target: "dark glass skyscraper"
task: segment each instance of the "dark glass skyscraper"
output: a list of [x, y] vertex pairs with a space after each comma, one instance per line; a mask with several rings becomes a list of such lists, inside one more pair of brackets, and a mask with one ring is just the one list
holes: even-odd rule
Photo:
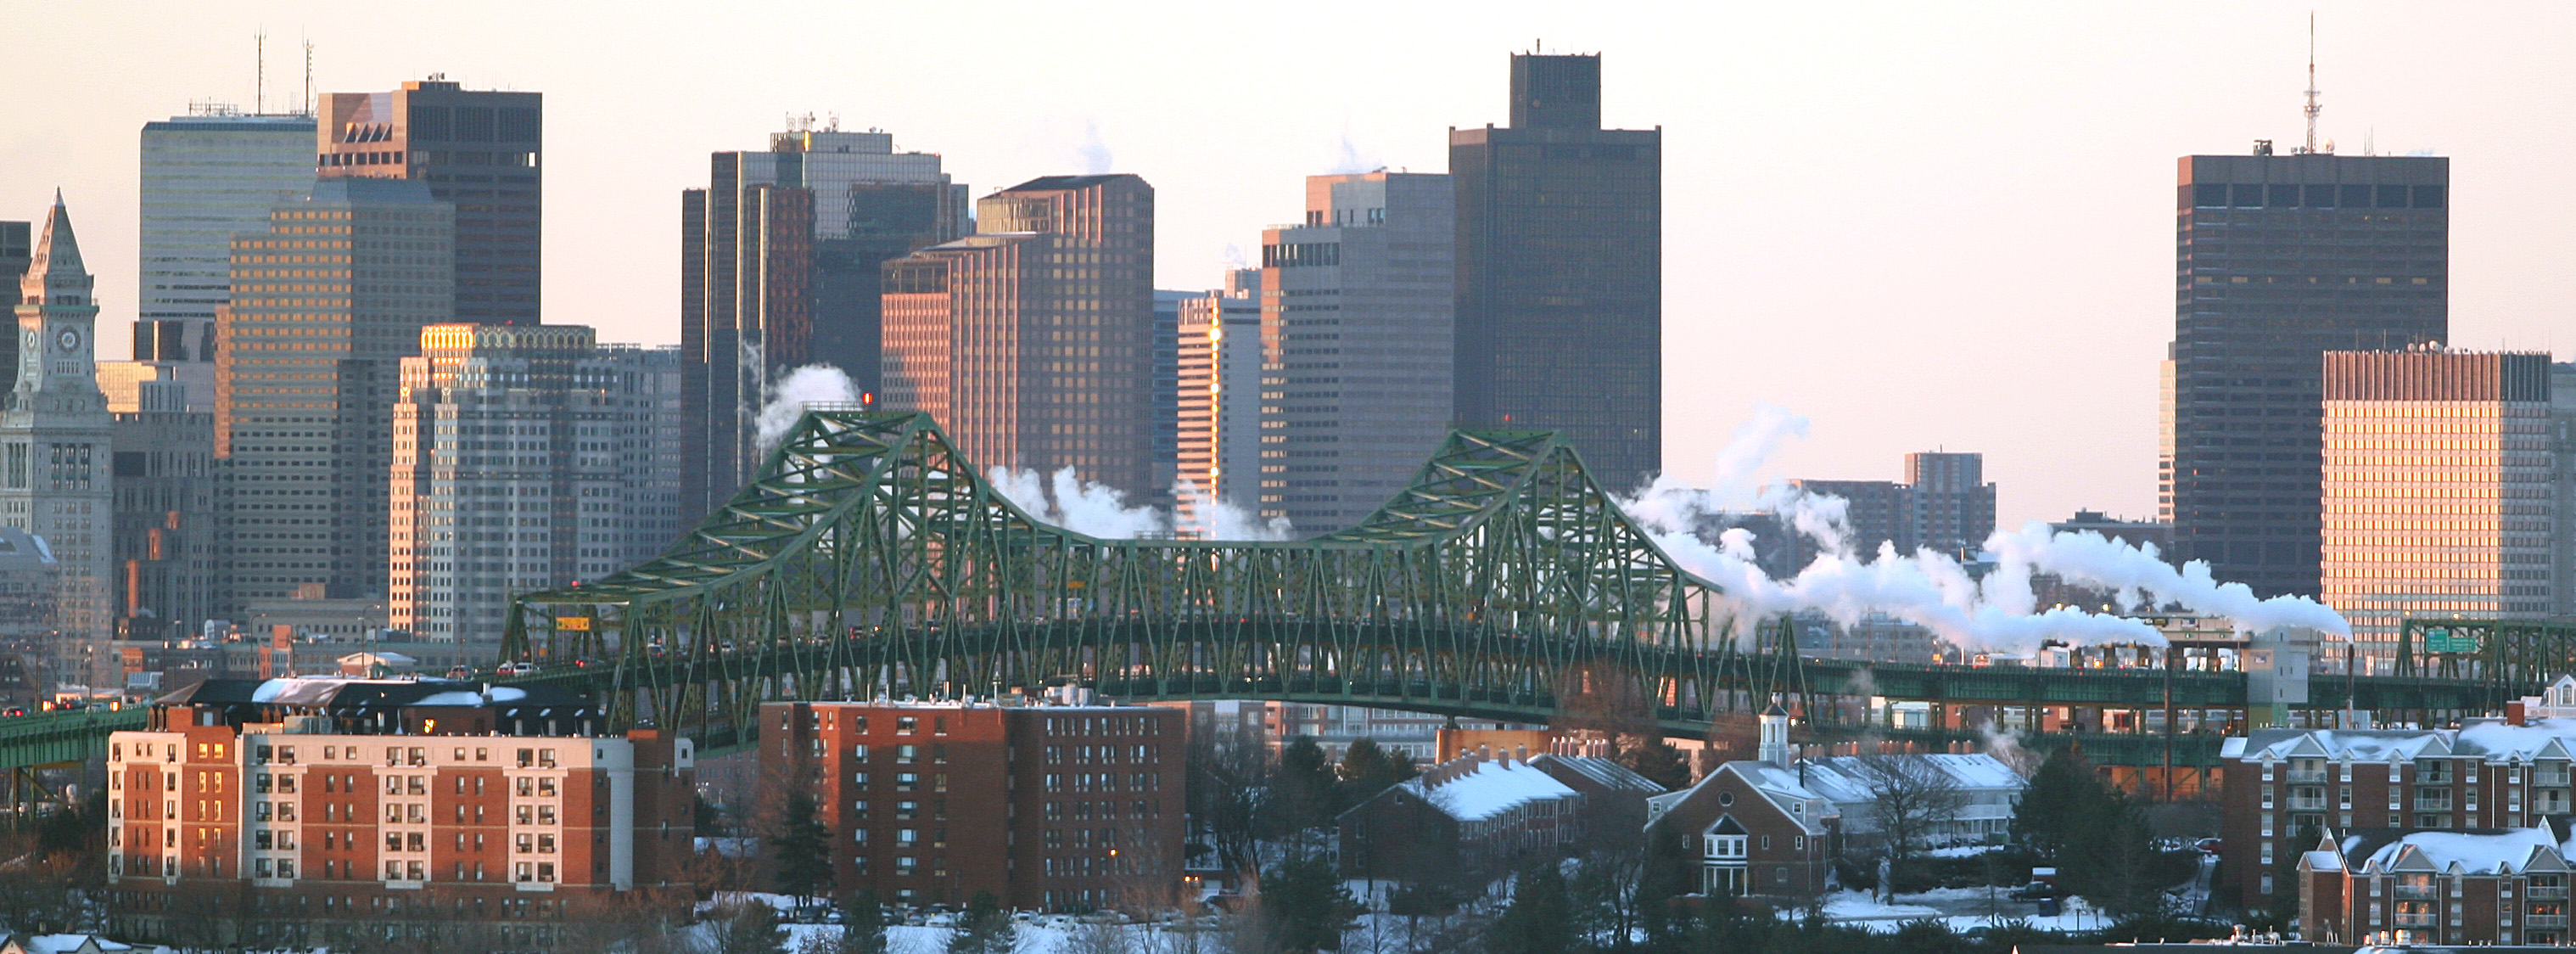
[[451, 204], [455, 210], [453, 316], [457, 322], [489, 324], [536, 324], [540, 322], [542, 153], [542, 93], [465, 90], [457, 82], [435, 79], [404, 82], [400, 90], [378, 93], [334, 93], [323, 96], [317, 120], [317, 174], [324, 178], [347, 177], [410, 179], [425, 182], [433, 199]]
[[861, 396], [872, 399], [881, 388], [881, 283], [883, 263], [962, 234], [969, 222], [966, 187], [951, 182], [936, 153], [895, 152], [890, 133], [798, 128], [771, 135], [767, 151], [723, 151], [711, 155], [709, 187], [683, 193], [683, 428], [692, 446], [707, 449], [687, 464], [681, 506], [690, 520], [729, 499], [761, 462], [754, 424], [772, 386], [794, 368], [824, 363], [844, 370]]
[[1598, 479], [1622, 490], [1660, 468], [1660, 132], [1600, 129], [1600, 57], [1516, 54], [1511, 57], [1510, 127], [1451, 130], [1450, 160], [1456, 195], [1455, 415], [1459, 424], [1556, 429], [1566, 434]]
[[2385, 350], [2445, 342], [2447, 335], [2447, 158], [2269, 154], [2268, 143], [2250, 156], [2189, 156], [2179, 160], [2176, 333], [2171, 355], [2161, 506], [2173, 523], [2177, 557], [2209, 561], [2219, 579], [2247, 583], [2261, 596], [2319, 593], [2322, 363], [2326, 351]]

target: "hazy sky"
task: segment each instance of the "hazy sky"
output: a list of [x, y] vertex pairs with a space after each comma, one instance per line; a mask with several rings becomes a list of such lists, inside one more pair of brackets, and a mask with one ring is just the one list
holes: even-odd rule
[[[201, 98], [252, 100], [254, 32], [268, 31], [271, 107], [292, 103], [307, 37], [321, 91], [378, 91], [438, 71], [469, 86], [546, 93], [545, 320], [596, 325], [613, 340], [676, 341], [679, 189], [704, 184], [709, 151], [760, 147], [788, 113], [838, 114], [843, 127], [891, 130], [899, 148], [938, 152], [977, 195], [1036, 175], [1082, 171], [1096, 149], [1158, 188], [1158, 287], [1209, 288], [1229, 259], [1257, 248], [1261, 226], [1299, 218], [1302, 176], [1354, 166], [1446, 170], [1446, 128], [1505, 122], [1508, 52], [1603, 52], [1607, 124], [1665, 129], [1666, 464], [1682, 477], [1705, 478], [1727, 433], [1761, 400], [1811, 416], [1814, 434], [1775, 461], [1779, 476], [1893, 479], [1911, 449], [1983, 450], [2008, 524], [2086, 507], [2152, 513], [2157, 364], [2171, 335], [2174, 157], [2299, 139], [2308, 4], [1541, 4], [531, 3], [0, 3], [0, 35], [11, 38], [0, 96], [0, 218], [37, 217], [56, 185], [69, 197], [104, 304], [102, 339], [120, 348], [133, 313], [138, 129]], [[2576, 156], [2576, 4], [2330, 4], [2318, 11], [2324, 135], [2342, 150], [2453, 156], [2453, 343], [2575, 350]]]

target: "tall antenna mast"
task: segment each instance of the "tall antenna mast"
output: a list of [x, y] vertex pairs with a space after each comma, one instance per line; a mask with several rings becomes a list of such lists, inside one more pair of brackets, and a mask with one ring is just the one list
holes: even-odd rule
[[302, 113], [308, 116], [314, 115], [313, 52], [313, 45], [308, 36], [303, 42], [305, 61]]
[[265, 33], [263, 29], [255, 33], [255, 113], [264, 114], [264, 47]]
[[2319, 99], [2321, 94], [2316, 82], [2315, 43], [2315, 16], [2312, 10], [2310, 18], [2310, 43], [2308, 69], [2309, 82], [2305, 94], [2306, 135], [2301, 154], [2312, 154], [2317, 152], [2317, 119], [2322, 109]]

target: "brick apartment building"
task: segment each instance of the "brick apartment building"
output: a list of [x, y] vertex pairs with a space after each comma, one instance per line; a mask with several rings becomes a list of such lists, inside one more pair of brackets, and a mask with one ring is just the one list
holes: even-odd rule
[[2388, 829], [2365, 829], [2323, 838], [2302, 854], [2298, 866], [2301, 938], [2310, 942], [2353, 944], [2498, 945], [2566, 945], [2569, 941], [2569, 879], [2567, 819], [2563, 817], [2529, 828], [2402, 832]]
[[895, 904], [962, 904], [987, 891], [1012, 908], [1063, 911], [1169, 905], [1180, 884], [1183, 863], [1186, 712], [1167, 706], [874, 702], [769, 703], [763, 707], [762, 777], [767, 784], [809, 785], [831, 840], [836, 891], [868, 888]]
[[1345, 875], [1415, 879], [1497, 874], [1536, 853], [1554, 851], [1576, 842], [1582, 831], [1584, 794], [1531, 762], [1470, 753], [1426, 769], [1419, 777], [1388, 787], [1341, 814], [1337, 821], [1341, 867]]
[[2377, 829], [2404, 831], [2526, 828], [2571, 810], [2571, 762], [2576, 762], [2576, 718], [2576, 681], [2563, 677], [2543, 695], [2513, 705], [2506, 719], [2473, 720], [2459, 729], [2321, 730], [2269, 729], [2226, 740], [2221, 751], [2224, 766], [2221, 883], [2233, 883], [2240, 903], [2250, 911], [2298, 889], [2285, 874], [2321, 837]]
[[108, 879], [114, 929], [122, 935], [161, 939], [201, 930], [210, 918], [230, 943], [345, 946], [425, 934], [440, 922], [497, 922], [501, 938], [531, 944], [547, 943], [555, 920], [598, 906], [688, 896], [684, 864], [692, 852], [694, 765], [691, 742], [643, 729], [605, 737], [602, 714], [577, 695], [542, 687], [514, 688], [443, 679], [209, 679], [155, 701], [144, 730], [113, 733], [108, 761]]

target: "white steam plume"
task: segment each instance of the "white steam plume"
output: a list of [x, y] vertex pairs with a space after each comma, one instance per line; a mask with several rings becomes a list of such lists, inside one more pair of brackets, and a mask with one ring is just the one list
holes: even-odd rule
[[[2229, 618], [2241, 631], [2295, 624], [2346, 635], [2350, 627], [2328, 608], [2300, 597], [2255, 600], [2244, 585], [2216, 583], [2205, 564], [2195, 562], [2177, 570], [2146, 551], [2088, 533], [2052, 534], [2041, 524], [2016, 533], [1997, 532], [1985, 544], [1996, 567], [1979, 583], [1950, 555], [1924, 550], [1907, 556], [1883, 544], [1875, 555], [1851, 553], [1846, 501], [1778, 486], [1756, 489], [1759, 469], [1781, 442], [1807, 433], [1806, 420], [1774, 406], [1760, 404], [1718, 457], [1718, 477], [1711, 488], [1694, 488], [1662, 476], [1621, 505], [1681, 566], [1720, 585], [1736, 612], [1737, 635], [1746, 636], [1758, 621], [1791, 612], [1819, 610], [1847, 627], [1878, 611], [1923, 626], [1948, 642], [1966, 649], [2035, 652], [2047, 639], [2078, 646], [2106, 644], [2164, 645], [2163, 635], [2138, 619], [2065, 608], [2036, 612], [2029, 580], [2035, 571], [2119, 591], [2126, 606], [2140, 593], [2199, 612]], [[1793, 531], [1817, 541], [1820, 553], [1791, 579], [1775, 579], [1757, 564], [1752, 530], [1727, 528], [1713, 545], [1696, 532], [1717, 517], [1754, 509], [1770, 510]]]
[[1293, 538], [1293, 528], [1288, 518], [1281, 516], [1263, 522], [1257, 515], [1197, 487], [1194, 482], [1183, 479], [1179, 492], [1191, 501], [1192, 517], [1188, 525], [1203, 540], [1281, 541]]
[[[1103, 484], [1081, 480], [1072, 467], [1061, 468], [1048, 477], [1031, 470], [995, 466], [988, 473], [988, 480], [1000, 494], [1035, 519], [1101, 539], [1133, 539], [1171, 531], [1178, 523], [1171, 515], [1151, 506], [1127, 506], [1123, 492]], [[1192, 499], [1195, 518], [1180, 526], [1207, 540], [1286, 540], [1293, 531], [1285, 518], [1265, 522], [1237, 507], [1211, 496], [1185, 481], [1180, 491]]]
[[808, 404], [854, 404], [860, 401], [860, 394], [853, 381], [839, 368], [824, 364], [813, 364], [797, 368], [767, 388], [767, 399], [756, 420], [758, 443], [763, 453], [773, 448], [800, 419]]
[[1113, 153], [1101, 135], [1097, 118], [1086, 120], [1083, 142], [1075, 150], [1075, 155], [1082, 164], [1086, 175], [1102, 175], [1110, 173], [1113, 165]]

